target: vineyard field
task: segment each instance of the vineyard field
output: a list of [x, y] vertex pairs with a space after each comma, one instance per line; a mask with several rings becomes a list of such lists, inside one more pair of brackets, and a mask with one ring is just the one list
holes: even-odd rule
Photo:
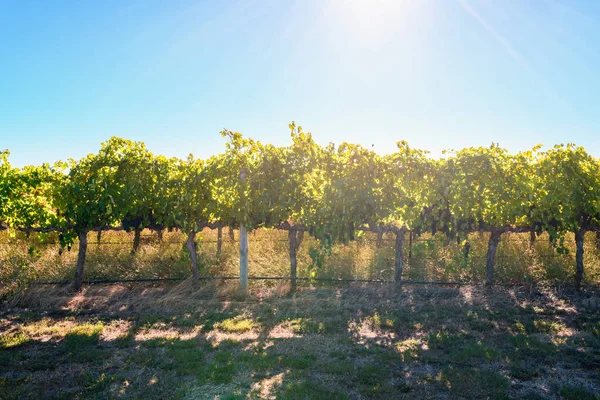
[[600, 392], [597, 370], [600, 365], [600, 293], [600, 161], [572, 144], [511, 154], [496, 145], [455, 151], [438, 160], [399, 141], [396, 153], [381, 155], [352, 144], [320, 146], [298, 126], [291, 124], [292, 146], [268, 146], [225, 130], [226, 151], [209, 159], [170, 159], [150, 153], [143, 144], [113, 137], [95, 154], [64, 164], [12, 168], [6, 151], [0, 161], [0, 398], [175, 398], [239, 399], [498, 398], [597, 399]]
[[[596, 281], [595, 253], [600, 241], [600, 161], [573, 144], [558, 145], [544, 152], [540, 146], [514, 155], [496, 145], [452, 151], [439, 159], [430, 158], [426, 151], [410, 148], [406, 142], [398, 141], [396, 152], [384, 156], [350, 143], [319, 145], [310, 134], [292, 122], [290, 126], [292, 145], [279, 147], [245, 138], [240, 133], [224, 130], [225, 152], [205, 160], [190, 156], [185, 161], [153, 154], [141, 143], [114, 137], [102, 144], [100, 151], [78, 160], [20, 168], [11, 167], [8, 150], [0, 154], [0, 225], [13, 239], [17, 233], [40, 236], [42, 241], [52, 236], [60, 245], [59, 254], [76, 244], [77, 252], [71, 285], [77, 290], [86, 278], [86, 262], [92, 235], [121, 230], [133, 232], [132, 259], [140, 248], [142, 230], [153, 230], [159, 235], [176, 229], [189, 254], [191, 278], [198, 284], [201, 268], [216, 264], [198, 257], [198, 235], [207, 228], [216, 230], [222, 239], [224, 230], [238, 230], [240, 289], [246, 291], [250, 256], [246, 244], [248, 235], [259, 229], [287, 231], [291, 292], [296, 289], [299, 265], [306, 264], [305, 255], [310, 255], [311, 277], [321, 274], [326, 260], [332, 257], [334, 248], [360, 242], [369, 233], [376, 234], [381, 254], [375, 254], [375, 265], [370, 273], [399, 282], [417, 275], [434, 279], [441, 274], [424, 269], [419, 272], [412, 255], [415, 250], [443, 264], [444, 273], [491, 285], [500, 275], [504, 281], [570, 280], [577, 286]], [[528, 234], [531, 249], [520, 262], [505, 263], [497, 255], [509, 234]], [[452, 262], [441, 262], [446, 256], [427, 253], [431, 245], [440, 253], [438, 238], [441, 233], [446, 249], [451, 241], [463, 247], [463, 268], [459, 268], [455, 246]], [[349, 270], [330, 275], [354, 276], [362, 274], [351, 269], [363, 260], [344, 264]], [[384, 236], [394, 242], [393, 264], [382, 244]], [[36, 257], [41, 251], [28, 245], [28, 253]], [[591, 247], [585, 243], [592, 234], [597, 244]], [[484, 274], [475, 260], [485, 259]], [[501, 270], [508, 268], [522, 269], [505, 275]], [[308, 245], [296, 255], [306, 235]], [[131, 268], [131, 263], [107, 268]], [[563, 273], [556, 274], [556, 265], [562, 265]], [[523, 271], [522, 263], [528, 264], [530, 272]], [[535, 250], [542, 238], [541, 254]], [[428, 235], [435, 238], [423, 247]], [[393, 265], [393, 275], [384, 269]], [[175, 269], [183, 264], [170, 262]], [[121, 271], [126, 276], [136, 272]]]

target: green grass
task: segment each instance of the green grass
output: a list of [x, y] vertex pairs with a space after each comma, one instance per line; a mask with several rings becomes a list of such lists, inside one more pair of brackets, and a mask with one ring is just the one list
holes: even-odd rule
[[345, 376], [351, 376], [356, 368], [352, 363], [342, 362], [336, 360], [330, 361], [325, 362], [318, 366], [319, 370], [326, 374], [340, 375]]
[[509, 338], [510, 343], [513, 345], [517, 354], [526, 357], [547, 357], [552, 355], [556, 350], [556, 346], [551, 343], [543, 341], [536, 337], [523, 334], [517, 334]]
[[278, 360], [280, 365], [285, 368], [290, 368], [296, 370], [303, 370], [308, 368], [312, 366], [316, 362], [317, 358], [315, 355], [309, 354], [305, 354], [300, 352], [293, 354], [287, 354], [279, 357]]
[[236, 365], [231, 362], [227, 362], [225, 363], [214, 363], [209, 365], [205, 370], [200, 373], [199, 377], [202, 381], [214, 384], [224, 384], [232, 382], [236, 373]]
[[452, 393], [469, 398], [482, 398], [499, 399], [506, 398], [509, 387], [509, 383], [507, 379], [495, 371], [479, 369], [475, 368], [471, 369], [461, 369], [453, 367], [446, 367], [440, 373], [437, 380], [448, 389]]
[[280, 399], [291, 400], [317, 400], [321, 399], [342, 400], [346, 400], [350, 398], [347, 395], [321, 384], [307, 381], [296, 382], [287, 383], [282, 389], [280, 395]]
[[600, 400], [600, 394], [595, 394], [584, 388], [579, 386], [565, 385], [560, 390], [560, 394], [564, 400]]
[[472, 365], [476, 365], [488, 361], [486, 362], [497, 360], [501, 358], [502, 354], [499, 350], [492, 346], [486, 345], [479, 341], [469, 341], [469, 342], [459, 346], [452, 347], [449, 354], [449, 361], [459, 364]]
[[430, 348], [445, 349], [450, 349], [457, 345], [464, 343], [465, 339], [463, 334], [453, 334], [442, 331], [437, 331], [429, 334], [427, 338], [427, 343]]
[[297, 334], [325, 333], [326, 329], [325, 323], [316, 321], [310, 318], [298, 318], [287, 321], [292, 331]]
[[358, 391], [364, 396], [378, 398], [385, 396], [391, 396], [395, 393], [406, 393], [410, 391], [410, 386], [403, 382], [392, 384], [391, 379], [391, 372], [392, 372], [388, 366], [378, 363], [374, 363], [360, 366], [353, 381], [357, 383]]
[[542, 333], [555, 334], [561, 331], [565, 327], [562, 323], [555, 321], [537, 320], [533, 320], [534, 331], [537, 332]]
[[64, 339], [63, 344], [68, 351], [76, 351], [91, 345], [97, 344], [100, 338], [100, 336], [104, 328], [104, 324], [102, 322], [90, 323], [86, 322], [75, 326], [69, 330]]
[[589, 332], [595, 336], [600, 337], [600, 320], [592, 320], [586, 323], [585, 323], [584, 327], [585, 331]]
[[538, 365], [529, 365], [522, 363], [512, 363], [509, 368], [509, 375], [514, 378], [518, 379], [522, 381], [529, 381], [534, 379], [540, 376], [540, 369]]
[[528, 319], [523, 322], [519, 321], [514, 324], [512, 328], [515, 333], [525, 334], [526, 333], [538, 333], [555, 334], [559, 332], [565, 328], [564, 324], [559, 321], [552, 321], [537, 319]]
[[375, 313], [370, 319], [371, 323], [383, 329], [393, 329], [396, 323], [396, 319], [394, 315], [388, 314], [381, 315], [377, 313]]
[[198, 345], [195, 340], [184, 340], [182, 341], [176, 341], [166, 346], [166, 353], [172, 360], [173, 369], [182, 375], [193, 374], [200, 374], [203, 370], [205, 363], [205, 356], [206, 350]]
[[229, 318], [217, 323], [213, 326], [218, 330], [229, 333], [242, 333], [250, 331], [259, 327], [260, 324], [249, 318], [237, 319], [239, 318]]
[[0, 338], [0, 348], [5, 349], [13, 348], [14, 347], [18, 347], [30, 342], [31, 339], [21, 332], [11, 333], [3, 334]]

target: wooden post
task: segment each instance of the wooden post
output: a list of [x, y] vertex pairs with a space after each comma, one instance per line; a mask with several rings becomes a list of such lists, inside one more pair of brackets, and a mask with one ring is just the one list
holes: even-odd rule
[[584, 247], [585, 229], [580, 229], [575, 232], [576, 248], [576, 266], [575, 283], [578, 289], [579, 288], [583, 279], [584, 267], [584, 263], [583, 259], [584, 253]]
[[222, 228], [220, 225], [217, 230], [217, 251], [216, 255], [217, 259], [220, 259], [222, 251]]
[[78, 256], [75, 275], [75, 279], [73, 283], [73, 287], [76, 291], [80, 289], [83, 281], [84, 269], [84, 265], [86, 256], [87, 248], [87, 231], [83, 231], [85, 232], [80, 232], [78, 236], [79, 240], [79, 247]]
[[188, 232], [188, 238], [186, 242], [186, 246], [190, 254], [191, 261], [192, 263], [191, 267], [192, 271], [193, 283], [195, 286], [198, 285], [199, 279], [198, 264], [197, 251], [196, 247], [195, 238], [196, 232]]
[[98, 230], [97, 235], [97, 246], [100, 247], [101, 242], [102, 230], [100, 230], [102, 229]]
[[[240, 288], [240, 292], [246, 293], [248, 290], [248, 237], [246, 229], [243, 223], [241, 223], [240, 226]], [[246, 171], [242, 168], [240, 172], [240, 181], [243, 188], [246, 178]]]
[[488, 249], [486, 263], [486, 271], [485, 286], [491, 286], [493, 282], [493, 278], [495, 263], [495, 258], [497, 247], [500, 241], [503, 232], [500, 230], [492, 230], [489, 241], [488, 245]]
[[400, 230], [396, 232], [396, 239], [395, 243], [396, 247], [395, 258], [395, 280], [398, 284], [402, 279], [403, 259], [403, 245], [405, 238], [404, 230]]
[[296, 291], [297, 283], [297, 250], [298, 246], [297, 241], [297, 232], [291, 228], [288, 232], [289, 245], [290, 263], [291, 271], [290, 269], [291, 277], [291, 286], [290, 290], [292, 293]]
[[248, 288], [248, 237], [247, 232], [243, 224], [240, 224], [240, 280], [240, 290], [243, 292], [247, 292]]
[[408, 258], [411, 259], [412, 259], [412, 251], [413, 237], [413, 233], [411, 230], [409, 233], [409, 254]]

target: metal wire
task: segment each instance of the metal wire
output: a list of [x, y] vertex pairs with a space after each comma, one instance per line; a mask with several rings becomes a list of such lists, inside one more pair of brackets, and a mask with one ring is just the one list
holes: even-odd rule
[[[482, 284], [477, 282], [449, 281], [430, 281], [404, 280], [397, 282], [393, 280], [373, 279], [357, 279], [335, 278], [315, 278], [297, 277], [296, 281], [311, 282], [353, 283], [397, 284], [400, 285], [430, 285], [453, 286], [465, 286]], [[131, 279], [109, 280], [90, 280], [82, 282], [86, 284], [136, 283], [151, 282], [182, 281], [190, 277], [177, 277], [173, 278], [147, 278]], [[202, 276], [197, 278], [203, 281], [234, 280], [238, 280], [239, 276], [220, 276], [215, 277], [207, 276]], [[532, 287], [531, 283], [520, 282], [518, 283], [495, 283], [491, 286], [502, 287]], [[275, 277], [249, 276], [248, 280], [266, 280], [289, 281], [292, 277]], [[34, 285], [67, 285], [72, 283], [72, 281], [42, 281], [38, 282], [33, 282]], [[576, 288], [576, 285], [562, 284], [550, 285], [551, 286], [566, 288]], [[586, 287], [595, 289], [600, 287], [600, 286], [591, 285]]]

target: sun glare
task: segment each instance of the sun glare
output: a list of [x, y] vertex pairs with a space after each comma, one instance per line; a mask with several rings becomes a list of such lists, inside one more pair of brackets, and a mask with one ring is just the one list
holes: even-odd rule
[[357, 45], [373, 47], [384, 43], [390, 40], [394, 33], [404, 29], [414, 21], [414, 17], [419, 8], [424, 4], [406, 0], [329, 0], [325, 8], [325, 13], [333, 28]]

